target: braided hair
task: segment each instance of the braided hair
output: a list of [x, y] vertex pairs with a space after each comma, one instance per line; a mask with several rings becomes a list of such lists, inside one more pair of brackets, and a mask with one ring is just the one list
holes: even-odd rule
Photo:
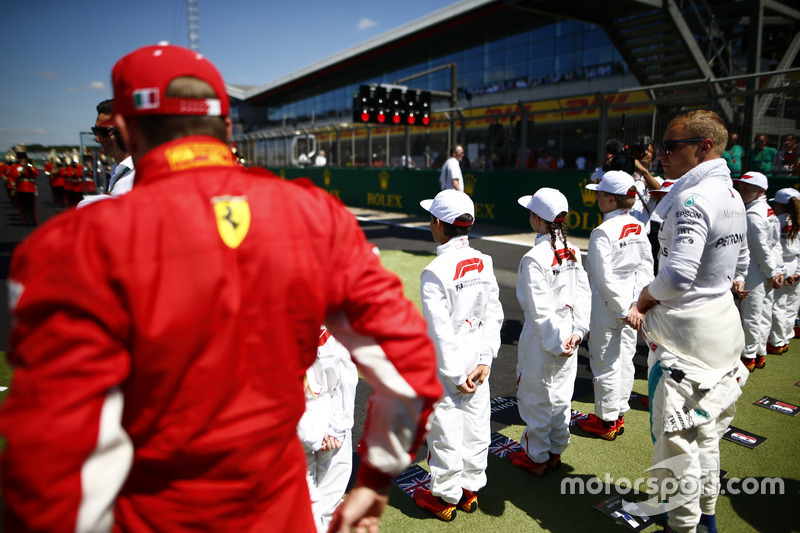
[[550, 243], [560, 266], [562, 263], [562, 257], [557, 252], [558, 248], [557, 243], [557, 236], [560, 234], [563, 246], [572, 261], [578, 261], [567, 244], [566, 220], [567, 212], [563, 212], [556, 216], [553, 222], [546, 222], [547, 228], [550, 235]]

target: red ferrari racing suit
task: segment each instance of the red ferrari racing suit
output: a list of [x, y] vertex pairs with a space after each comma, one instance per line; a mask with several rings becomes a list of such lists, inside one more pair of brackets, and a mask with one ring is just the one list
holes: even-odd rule
[[409, 464], [422, 439], [430, 412], [442, 391], [436, 372], [436, 356], [422, 316], [403, 295], [400, 279], [385, 270], [355, 220], [337, 200], [309, 184], [283, 181], [270, 174], [251, 172], [237, 165], [227, 145], [208, 136], [195, 136], [164, 144], [146, 153], [137, 164], [137, 181], [132, 193], [57, 216], [15, 249], [9, 277], [12, 324], [9, 358], [16, 370], [9, 395], [0, 412], [0, 432], [8, 441], [1, 465], [7, 531], [315, 531], [306, 481], [305, 454], [295, 431], [305, 407], [303, 376], [315, 358], [320, 325], [324, 323], [347, 348], [374, 389], [363, 439], [359, 479], [368, 486], [384, 486]]

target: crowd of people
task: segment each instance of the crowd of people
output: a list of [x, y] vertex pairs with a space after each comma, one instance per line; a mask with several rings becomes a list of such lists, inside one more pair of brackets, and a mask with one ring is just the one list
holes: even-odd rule
[[23, 144], [15, 147], [15, 155], [8, 155], [5, 162], [0, 162], [0, 170], [10, 203], [19, 210], [22, 224], [26, 226], [38, 226], [37, 198], [39, 193], [37, 178], [43, 174], [51, 191], [52, 202], [58, 207], [76, 207], [84, 197], [97, 194], [97, 185], [92, 170], [93, 155], [86, 153], [82, 159], [75, 150], [73, 154], [60, 157], [53, 155], [47, 159], [45, 163], [38, 168], [33, 160], [29, 158]]
[[798, 152], [795, 135], [791, 133], [783, 135], [779, 144], [780, 148], [776, 148], [769, 145], [768, 136], [763, 133], [756, 134], [752, 149], [746, 150], [739, 143], [739, 133], [731, 132], [723, 157], [727, 162], [732, 174], [738, 176], [747, 171], [757, 171], [769, 177], [780, 175], [800, 176], [800, 165], [798, 165]]
[[[80, 207], [39, 229], [15, 249], [7, 282], [12, 323], [8, 359], [15, 370], [13, 385], [0, 411], [0, 432], [8, 442], [0, 463], [8, 531], [192, 530], [223, 531], [376, 531], [393, 476], [405, 470], [426, 438], [431, 485], [414, 493], [415, 503], [445, 522], [477, 510], [486, 475], [490, 428], [490, 378], [504, 317], [491, 258], [468, 245], [476, 207], [463, 189], [463, 147], [454, 145], [440, 175], [441, 193], [420, 203], [428, 213], [437, 256], [421, 273], [422, 314], [404, 297], [400, 280], [381, 266], [378, 255], [343, 204], [304, 180], [284, 181], [264, 170], [245, 168], [230, 147], [230, 105], [220, 73], [202, 54], [163, 43], [138, 49], [118, 61], [112, 71], [113, 99], [99, 103], [93, 133], [114, 164], [107, 193], [77, 202], [64, 193], [64, 203]], [[509, 455], [511, 464], [537, 477], [559, 468], [570, 443], [570, 414], [579, 345], [588, 340], [596, 409], [578, 427], [608, 441], [624, 433], [637, 335], [647, 340], [654, 476], [659, 480], [660, 502], [668, 502], [666, 531], [714, 531], [720, 438], [729, 425], [749, 371], [765, 367], [765, 354], [785, 352], [800, 302], [799, 192], [781, 188], [767, 207], [768, 174], [745, 166], [740, 176], [728, 166], [743, 155], [730, 147], [726, 125], [716, 113], [701, 110], [682, 114], [668, 123], [658, 154], [665, 178], [652, 175], [655, 148], [649, 141], [626, 170], [613, 168], [620, 151], [610, 144], [607, 165], [586, 188], [595, 191], [604, 222], [592, 231], [585, 263], [565, 231], [569, 202], [559, 190], [545, 187], [518, 199], [537, 237], [518, 265], [516, 296], [526, 316], [518, 344], [517, 397], [524, 428], [519, 449]], [[355, 486], [345, 495], [352, 468], [355, 387], [360, 374], [372, 387]], [[24, 220], [35, 219], [35, 170], [20, 151], [13, 174], [15, 199]], [[704, 490], [689, 494], [671, 492], [668, 481], [686, 475], [703, 480]], [[794, 137], [785, 142], [780, 161], [796, 165]], [[744, 165], [776, 160], [761, 147]], [[28, 181], [34, 184], [33, 212], [25, 196]], [[60, 177], [56, 164], [45, 172]]]

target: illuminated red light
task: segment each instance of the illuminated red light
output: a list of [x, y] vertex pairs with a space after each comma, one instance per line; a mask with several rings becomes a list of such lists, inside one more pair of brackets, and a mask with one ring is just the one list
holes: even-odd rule
[[416, 119], [414, 113], [409, 113], [407, 117], [407, 120], [408, 124], [414, 124]]
[[401, 117], [399, 113], [395, 112], [393, 115], [392, 119], [395, 124], [399, 124], [401, 120]]
[[384, 123], [386, 118], [385, 115], [386, 114], [382, 111], [379, 111], [378, 115], [377, 116], [377, 121], [380, 123]]
[[428, 125], [430, 124], [430, 118], [427, 114], [422, 116], [422, 124], [427, 126]]
[[368, 122], [370, 117], [369, 116], [369, 112], [365, 110], [361, 112], [361, 118], [362, 122]]

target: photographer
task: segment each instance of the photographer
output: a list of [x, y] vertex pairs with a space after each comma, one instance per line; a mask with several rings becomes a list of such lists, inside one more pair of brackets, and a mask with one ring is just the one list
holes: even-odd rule
[[650, 191], [661, 189], [661, 184], [649, 170], [653, 158], [654, 150], [650, 138], [646, 137], [640, 137], [634, 145], [624, 145], [620, 151], [613, 157], [609, 165], [609, 170], [621, 170], [633, 176], [635, 180], [637, 193], [636, 201], [630, 213], [644, 225], [649, 233], [650, 227], [650, 219], [655, 207], [655, 201], [650, 198]]

